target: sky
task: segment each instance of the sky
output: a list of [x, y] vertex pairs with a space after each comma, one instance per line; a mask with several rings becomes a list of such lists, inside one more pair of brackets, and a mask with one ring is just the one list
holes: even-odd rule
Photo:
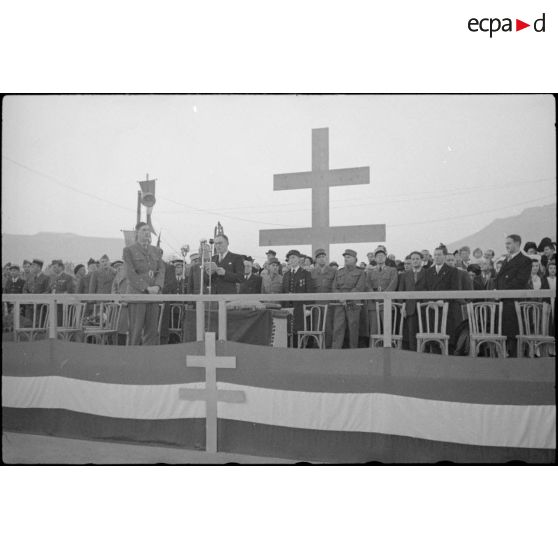
[[[258, 246], [259, 230], [311, 226], [311, 190], [273, 191], [273, 174], [311, 170], [311, 129], [329, 127], [330, 169], [370, 166], [370, 184], [330, 188], [330, 225], [385, 224], [387, 250], [400, 258], [414, 249], [433, 248], [441, 242], [450, 243], [479, 230], [497, 218], [519, 214], [525, 208], [556, 202], [555, 100], [549, 95], [352, 96], [348, 95], [302, 96], [245, 95], [185, 96], [71, 96], [49, 96], [10, 96], [3, 99], [2, 152], [2, 234], [33, 234], [46, 231], [115, 238], [135, 225], [137, 180], [157, 178], [153, 225], [161, 235], [165, 256], [175, 255], [186, 242], [196, 252], [201, 238], [210, 238], [219, 219], [230, 239], [230, 250], [264, 260], [266, 248]], [[361, 259], [380, 242], [352, 243]], [[332, 245], [330, 259], [342, 260], [343, 245]], [[277, 247], [278, 256], [282, 257], [290, 247]], [[298, 248], [308, 254], [310, 246], [301, 243]]]

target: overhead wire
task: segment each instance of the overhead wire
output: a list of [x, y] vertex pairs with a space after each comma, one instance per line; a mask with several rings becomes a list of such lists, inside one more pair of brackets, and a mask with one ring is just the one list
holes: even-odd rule
[[[7, 160], [14, 164], [31, 172], [48, 179], [58, 184], [63, 187], [75, 192], [128, 211], [135, 213], [135, 210], [90, 193], [68, 185], [56, 178], [48, 174], [21, 163], [3, 154], [2, 158]], [[159, 199], [184, 207], [192, 211], [214, 215], [224, 219], [229, 219], [259, 224], [278, 226], [284, 228], [298, 228], [291, 225], [287, 225], [283, 224], [251, 219], [224, 214], [221, 212], [193, 206], [164, 197], [159, 196]], [[526, 204], [543, 200], [556, 194], [552, 194], [543, 197], [525, 201], [521, 203], [503, 207], [499, 207], [491, 210], [458, 216], [453, 216], [445, 219], [416, 222], [389, 224], [389, 226], [394, 227], [442, 222], [491, 213], [497, 210], [518, 207]], [[466, 189], [462, 189], [450, 190], [449, 193], [460, 191], [471, 191], [507, 188], [511, 184], [529, 184], [553, 180], [551, 177], [546, 179], [538, 179], [531, 181], [516, 181], [490, 187], [485, 186]], [[433, 199], [437, 197], [445, 197], [447, 192], [442, 193], [431, 191], [431, 193], [437, 193], [442, 195], [431, 198], [409, 198], [400, 201], [419, 201], [422, 199]], [[273, 204], [272, 207], [279, 205], [289, 205], [287, 204]], [[166, 242], [172, 249], [176, 251], [169, 242]], [[307, 209], [302, 209], [299, 211], [307, 211]], [[363, 206], [360, 202], [357, 206]], [[384, 203], [395, 203], [393, 201]]]

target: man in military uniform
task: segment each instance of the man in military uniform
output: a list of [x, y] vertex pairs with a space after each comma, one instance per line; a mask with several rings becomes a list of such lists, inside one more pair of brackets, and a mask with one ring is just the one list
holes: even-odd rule
[[110, 261], [107, 255], [103, 255], [99, 261], [100, 263], [99, 268], [92, 272], [89, 284], [89, 294], [110, 294], [112, 289], [113, 282], [117, 272], [110, 266]]
[[[151, 237], [150, 227], [145, 222], [140, 222], [136, 225], [137, 237], [137, 242], [124, 248], [123, 255], [126, 283], [126, 294], [157, 294], [161, 292], [164, 284], [165, 270], [160, 250], [150, 245]], [[157, 329], [159, 308], [157, 302], [144, 303], [140, 302], [128, 303], [130, 333], [129, 334], [129, 345], [155, 345], [160, 343]]]
[[60, 294], [70, 294], [75, 293], [75, 285], [72, 276], [65, 272], [62, 260], [53, 260], [51, 264], [54, 275], [50, 278], [49, 290], [51, 293]]
[[18, 265], [11, 265], [9, 269], [9, 273], [10, 275], [9, 279], [4, 286], [3, 291], [4, 294], [22, 294], [24, 290], [25, 282], [20, 276], [20, 269]]
[[[314, 282], [314, 290], [318, 293], [328, 293], [332, 292], [332, 286], [336, 272], [334, 268], [327, 265], [327, 255], [324, 249], [317, 249], [314, 255], [315, 259], [315, 264], [311, 272], [311, 275]], [[318, 304], [328, 304], [328, 310], [326, 315], [325, 334], [325, 342], [326, 348], [330, 348], [332, 342], [333, 320], [333, 307], [325, 301], [319, 301]]]
[[[9, 268], [9, 277], [3, 288], [3, 294], [22, 294], [24, 290], [25, 282], [20, 276], [20, 269], [18, 265], [11, 265]], [[13, 305], [12, 303], [8, 303], [8, 312], [12, 312]], [[20, 316], [25, 309], [21, 307], [20, 310]]]
[[[287, 258], [289, 269], [283, 276], [283, 282], [282, 289], [283, 293], [309, 293], [314, 292], [314, 286], [311, 274], [300, 266], [301, 253], [297, 250], [293, 249], [288, 252]], [[292, 347], [298, 347], [298, 342], [297, 335], [298, 331], [304, 329], [304, 321], [303, 306], [304, 302], [293, 302], [289, 301], [285, 303], [286, 307], [294, 308], [293, 318], [290, 320], [290, 331], [292, 342]]]
[[[49, 291], [50, 278], [42, 272], [44, 261], [37, 259], [33, 259], [31, 264], [30, 275], [24, 286], [23, 292], [31, 294], [41, 294], [48, 293]], [[33, 315], [33, 305], [27, 304], [24, 311], [26, 320], [32, 323]]]
[[262, 294], [278, 294], [282, 293], [283, 278], [279, 271], [281, 268], [280, 262], [276, 257], [268, 259], [268, 269], [261, 272], [262, 284]]
[[34, 259], [31, 266], [31, 274], [24, 288], [24, 293], [37, 294], [43, 294], [49, 292], [49, 285], [50, 281], [48, 276], [42, 272], [42, 269], [44, 264], [42, 260]]
[[25, 259], [23, 262], [22, 267], [21, 278], [26, 282], [28, 281], [31, 276], [31, 263], [29, 260]]
[[[71, 294], [75, 293], [76, 289], [74, 278], [69, 274], [64, 271], [65, 267], [62, 260], [53, 260], [51, 266], [53, 273], [50, 279], [49, 288], [49, 292], [56, 294]], [[62, 326], [63, 314], [63, 309], [62, 304], [57, 304], [57, 320], [58, 326]]]
[[186, 282], [184, 271], [184, 261], [181, 259], [174, 259], [169, 262], [174, 268], [175, 277], [176, 281], [176, 292], [172, 294], [185, 294]]
[[[332, 348], [337, 349], [342, 349], [347, 329], [349, 336], [349, 344], [350, 348], [358, 348], [358, 341], [360, 312], [362, 304], [359, 301], [351, 300], [331, 304], [334, 308], [333, 337]], [[339, 269], [336, 274], [332, 286], [332, 293], [358, 292], [364, 292], [365, 288], [365, 272], [357, 266], [357, 252], [351, 249], [346, 249], [343, 254], [345, 262], [345, 266]]]
[[81, 280], [85, 276], [86, 272], [85, 266], [83, 264], [79, 264], [74, 267], [74, 279], [76, 287], [76, 291], [78, 294], [82, 294], [79, 290]]
[[[396, 291], [398, 282], [398, 274], [396, 268], [386, 264], [386, 252], [384, 246], [380, 246], [374, 251], [374, 256], [377, 265], [374, 269], [366, 270], [366, 291], [373, 292]], [[378, 330], [376, 306], [376, 300], [369, 300], [367, 305], [368, 309], [369, 331], [370, 334], [378, 334]]]

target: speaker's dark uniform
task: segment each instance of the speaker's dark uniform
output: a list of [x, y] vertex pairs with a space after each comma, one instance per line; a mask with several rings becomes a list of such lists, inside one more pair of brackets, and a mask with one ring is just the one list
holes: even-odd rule
[[[296, 271], [290, 270], [283, 275], [283, 284], [282, 289], [283, 293], [310, 293], [314, 292], [314, 283], [310, 272], [299, 266]], [[293, 346], [297, 347], [297, 332], [304, 329], [304, 323], [303, 306], [304, 302], [289, 302], [283, 304], [284, 306], [294, 308], [294, 313], [292, 322]]]

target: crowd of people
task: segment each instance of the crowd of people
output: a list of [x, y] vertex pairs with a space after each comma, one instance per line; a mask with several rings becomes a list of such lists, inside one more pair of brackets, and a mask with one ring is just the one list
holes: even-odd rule
[[[343, 252], [343, 265], [328, 260], [327, 251], [319, 249], [311, 257], [295, 249], [289, 250], [284, 261], [279, 259], [274, 249], [266, 251], [266, 261], [261, 265], [249, 256], [230, 252], [228, 236], [221, 234], [214, 239], [214, 255], [209, 244], [202, 246], [203, 253], [192, 253], [188, 264], [184, 258], [171, 257], [164, 261], [162, 250], [151, 245], [151, 231], [147, 224], [138, 222], [136, 243], [124, 249], [122, 260], [112, 261], [105, 255], [98, 259], [90, 258], [86, 265], [80, 264], [70, 269], [61, 259], [55, 260], [44, 270], [44, 262], [38, 259], [24, 260], [22, 266], [8, 262], [3, 269], [3, 293], [152, 294], [226, 294], [235, 295], [252, 294], [368, 292], [395, 291], [424, 291], [537, 289], [556, 289], [556, 243], [546, 236], [538, 243], [530, 241], [523, 243], [518, 235], [510, 234], [496, 256], [496, 250], [464, 246], [450, 253], [442, 243], [431, 252], [427, 249], [413, 251], [399, 260], [381, 244], [366, 255], [367, 260], [359, 263], [357, 251], [349, 248]], [[334, 348], [362, 346], [363, 340], [378, 332], [375, 301], [331, 302], [326, 327], [326, 346]], [[130, 344], [158, 344], [160, 340], [157, 330], [157, 303], [131, 304], [128, 316]], [[403, 311], [405, 318], [403, 348], [415, 351], [417, 330], [416, 301], [406, 300]], [[511, 356], [515, 353], [515, 337], [518, 327], [513, 300], [504, 300], [503, 323], [504, 334], [510, 341], [508, 351]], [[459, 300], [449, 300], [447, 332], [450, 336], [450, 352], [455, 354], [459, 327], [463, 320]], [[289, 303], [295, 308], [291, 331], [296, 346], [296, 332], [305, 327], [301, 304]]]

